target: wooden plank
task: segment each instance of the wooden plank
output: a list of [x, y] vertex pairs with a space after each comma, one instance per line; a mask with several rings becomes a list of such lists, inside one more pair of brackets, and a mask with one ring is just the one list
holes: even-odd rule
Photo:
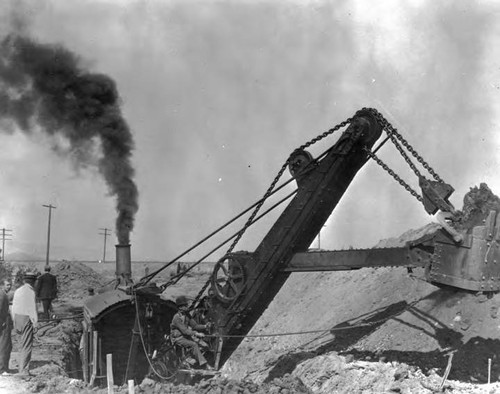
[[131, 394], [135, 394], [135, 387], [134, 380], [130, 379], [132, 380], [128, 380], [128, 393]]
[[89, 332], [85, 330], [82, 335], [82, 348], [83, 346], [82, 358], [83, 378], [85, 383], [89, 383], [89, 342], [88, 340]]
[[97, 350], [98, 346], [98, 332], [93, 330], [92, 330], [91, 334], [93, 347], [92, 348], [92, 374], [90, 382], [90, 386], [93, 386], [97, 375], [97, 366], [98, 354]]
[[113, 394], [114, 392], [113, 386], [114, 386], [113, 370], [112, 361], [112, 354], [107, 354], [106, 357], [106, 364], [107, 378], [108, 390], [108, 394]]

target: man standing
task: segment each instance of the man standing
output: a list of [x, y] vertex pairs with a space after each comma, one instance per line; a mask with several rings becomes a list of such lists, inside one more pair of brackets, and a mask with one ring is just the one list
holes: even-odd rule
[[34, 286], [36, 279], [36, 274], [28, 272], [24, 273], [24, 284], [15, 291], [13, 299], [12, 310], [12, 314], [16, 331], [20, 335], [19, 344], [20, 345], [19, 374], [24, 375], [29, 375], [29, 365], [31, 358], [34, 335], [34, 330], [36, 329], [38, 320], [36, 305], [36, 300]]
[[50, 273], [50, 266], [45, 266], [45, 273], [40, 276], [36, 282], [35, 289], [37, 298], [41, 300], [43, 307], [44, 318], [48, 320], [50, 316], [52, 309], [52, 302], [57, 296], [57, 280], [55, 276]]
[[12, 321], [9, 308], [9, 298], [8, 294], [12, 286], [10, 280], [6, 279], [2, 282], [2, 287], [0, 290], [0, 374], [5, 375], [9, 374], [9, 364], [12, 348], [11, 332], [12, 328]]

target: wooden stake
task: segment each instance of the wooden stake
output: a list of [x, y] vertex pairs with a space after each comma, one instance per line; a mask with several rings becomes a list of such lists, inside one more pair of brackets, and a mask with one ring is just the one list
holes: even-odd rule
[[450, 352], [449, 355], [447, 367], [444, 374], [441, 384], [439, 388], [440, 392], [442, 390], [446, 380], [447, 379], [451, 369], [453, 356], [455, 351]]
[[113, 378], [112, 356], [112, 354], [107, 354], [106, 357], [106, 364], [107, 376], [108, 390], [108, 394], [112, 394], [114, 393], [114, 389], [113, 387], [114, 383]]
[[90, 382], [90, 383], [91, 388], [94, 384], [95, 380], [97, 376], [97, 372], [98, 346], [98, 332], [93, 330], [91, 333], [93, 343], [92, 354], [92, 374]]
[[491, 378], [491, 358], [488, 358], [488, 384], [490, 384]]
[[135, 387], [134, 380], [130, 379], [132, 380], [128, 380], [128, 393], [131, 394], [135, 394]]
[[214, 370], [218, 370], [220, 361], [223, 344], [223, 338], [218, 336], [216, 356], [214, 368], [216, 369]]
[[89, 349], [88, 332], [84, 329], [82, 336], [82, 347], [83, 345], [82, 359], [83, 377], [85, 383], [89, 382]]

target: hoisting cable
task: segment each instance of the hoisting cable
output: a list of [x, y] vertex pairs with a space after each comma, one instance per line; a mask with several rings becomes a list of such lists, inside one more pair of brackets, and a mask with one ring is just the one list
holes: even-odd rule
[[[239, 233], [244, 230], [239, 230], [217, 246], [209, 252], [188, 268], [181, 273], [173, 277], [171, 281], [167, 282], [164, 286], [167, 287], [167, 286], [175, 284], [184, 276], [190, 271], [202, 262], [208, 257], [214, 253], [234, 238], [238, 236]], [[253, 220], [252, 225], [256, 222], [261, 219], [273, 210], [297, 193], [297, 190], [294, 190], [286, 196], [269, 208], [264, 212]]]
[[[264, 197], [233, 218], [191, 247], [168, 263], [156, 271], [142, 278], [135, 287], [147, 284], [152, 278], [162, 271], [170, 266], [182, 257], [212, 237], [216, 234], [248, 212], [262, 201], [266, 201]], [[322, 153], [304, 168], [300, 171], [275, 189], [269, 196], [275, 194], [298, 177], [309, 170], [311, 166], [315, 164], [330, 152], [333, 147], [330, 147]], [[228, 239], [224, 241], [215, 249], [198, 261], [192, 266], [183, 272], [173, 277], [173, 279], [178, 277], [181, 278], [195, 266], [202, 262], [202, 260], [208, 257], [239, 234], [245, 230], [243, 228], [234, 234]], [[271, 208], [273, 209], [297, 192], [296, 189], [292, 194], [287, 196], [274, 206]], [[173, 282], [174, 283], [168, 282], [167, 286], [173, 284], [177, 283], [177, 281]], [[252, 225], [258, 220], [254, 220], [250, 225]], [[272, 209], [268, 209], [265, 214], [266, 214]], [[259, 219], [263, 216], [262, 214]]]
[[[204, 337], [211, 338], [256, 338], [273, 337], [297, 335], [316, 334], [333, 333], [331, 332], [367, 327], [382, 323], [394, 318], [399, 315], [408, 310], [418, 303], [418, 301], [414, 301], [406, 306], [404, 309], [382, 319], [375, 320], [368, 323], [362, 323], [341, 327], [335, 327], [327, 329], [310, 330], [280, 333], [260, 334], [234, 335], [204, 335]], [[135, 292], [133, 294], [140, 339], [146, 358], [151, 369], [159, 378], [167, 380], [170, 379], [161, 375], [154, 367], [147, 350], [144, 338], [144, 335], [140, 319], [138, 304]]]
[[[150, 359], [146, 346], [144, 339], [142, 327], [140, 320], [140, 316], [139, 312], [137, 296], [134, 290], [132, 294], [134, 301], [136, 312], [136, 320], [138, 324], [139, 332], [139, 334], [144, 353], [151, 369], [159, 378], [166, 380], [168, 380], [168, 377], [165, 377], [159, 374], [154, 367]], [[127, 367], [130, 361], [130, 355], [129, 353], [129, 358], [127, 363]]]
[[[181, 258], [208, 240], [248, 212], [259, 204], [263, 199], [261, 199], [236, 216], [231, 219], [222, 225], [217, 229], [192, 246], [186, 250], [169, 262], [157, 270], [150, 274], [141, 278], [135, 287], [145, 285], [158, 274], [176, 262]], [[271, 194], [271, 195], [276, 193], [292, 182], [296, 178], [291, 178], [275, 189]]]
[[[230, 254], [246, 231], [253, 223], [254, 218], [264, 203], [273, 193], [273, 189], [283, 174], [286, 168], [288, 167], [295, 152], [302, 151], [312, 145], [351, 123], [354, 118], [349, 118], [305, 143], [295, 150], [287, 159], [278, 172], [271, 184], [268, 188], [263, 197], [257, 205], [251, 215], [226, 252], [225, 255]], [[209, 278], [195, 298], [190, 309], [194, 309], [211, 282]], [[317, 159], [307, 164], [306, 169], [312, 162], [317, 162]]]
[[205, 337], [226, 338], [248, 338], [271, 337], [286, 336], [307, 334], [322, 333], [326, 333], [334, 331], [339, 331], [352, 329], [371, 326], [382, 323], [394, 318], [399, 315], [413, 308], [419, 301], [415, 301], [408, 304], [405, 308], [386, 317], [366, 323], [355, 324], [347, 326], [339, 327], [335, 327], [328, 329], [324, 329], [310, 330], [290, 332], [280, 333], [258, 334], [234, 335], [205, 335]]

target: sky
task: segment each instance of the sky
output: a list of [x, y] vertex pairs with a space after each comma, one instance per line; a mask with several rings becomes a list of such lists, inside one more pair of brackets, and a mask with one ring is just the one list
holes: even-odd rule
[[[135, 142], [131, 158], [138, 195], [138, 208], [130, 239], [133, 261], [169, 261], [262, 197], [291, 151], [354, 114], [360, 107], [377, 107], [440, 176], [456, 189], [450, 200], [459, 209], [465, 192], [483, 182], [499, 195], [500, 126], [500, 6], [493, 1], [381, 1], [376, 4], [368, 0], [304, 1], [252, 1], [206, 0], [132, 1], [88, 0], [77, 2], [58, 0], [17, 1], [1, 0], [0, 33], [3, 37], [15, 32], [44, 45], [59, 45], [72, 52], [87, 71], [106, 75], [114, 80], [121, 99], [121, 110]], [[101, 228], [108, 228], [112, 235], [107, 238], [106, 259], [114, 259], [116, 199], [96, 167], [77, 168], [71, 160], [54, 152], [53, 136], [3, 128], [0, 132], [0, 187], [3, 192], [0, 207], [0, 228], [12, 230], [12, 239], [6, 242], [5, 253], [22, 252], [45, 257], [47, 243], [48, 209], [42, 206], [52, 204], [50, 254], [53, 259], [102, 260], [105, 243]], [[312, 246], [324, 249], [363, 248], [436, 220], [424, 212], [422, 205], [373, 162], [368, 162], [355, 178]], [[419, 184], [393, 146], [386, 144], [378, 154], [416, 190]], [[276, 218], [274, 214], [246, 233], [235, 250], [254, 250]], [[182, 260], [196, 260], [237, 229], [233, 229], [203, 249], [188, 254]], [[208, 259], [215, 260], [227, 249], [227, 245]]]

